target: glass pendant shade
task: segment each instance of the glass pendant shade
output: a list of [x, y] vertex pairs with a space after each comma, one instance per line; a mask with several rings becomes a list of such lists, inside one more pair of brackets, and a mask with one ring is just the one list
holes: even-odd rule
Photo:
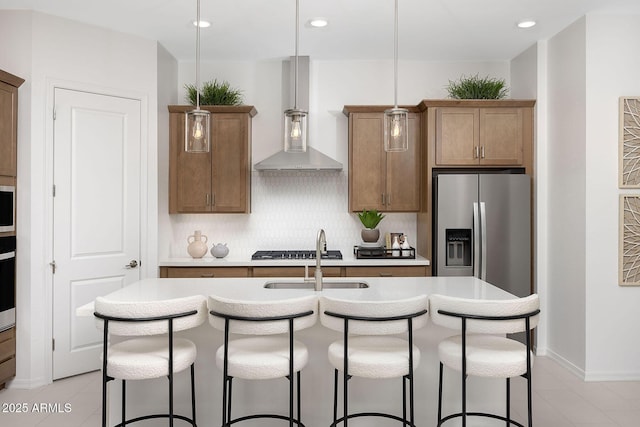
[[408, 110], [403, 108], [399, 108], [397, 100], [398, 72], [398, 0], [395, 0], [394, 35], [394, 101], [395, 105], [393, 108], [385, 110], [384, 115], [384, 150], [387, 152], [399, 152], [408, 150]]
[[196, 109], [186, 113], [185, 118], [185, 151], [193, 153], [207, 153], [210, 149], [210, 113], [204, 110]]
[[293, 108], [284, 111], [284, 151], [291, 153], [303, 153], [307, 151], [308, 128], [308, 112], [298, 108], [298, 55], [299, 33], [299, 0], [296, 0], [296, 26], [295, 49], [294, 74], [294, 104]]
[[384, 111], [384, 150], [388, 152], [408, 151], [408, 109], [400, 108], [395, 107]]
[[196, 97], [196, 108], [185, 113], [185, 151], [191, 153], [208, 153], [210, 150], [210, 112], [200, 109], [200, 87], [199, 83], [200, 67], [200, 7], [200, 0], [197, 0], [197, 4], [196, 35], [196, 81], [195, 85]]
[[307, 112], [297, 109], [290, 109], [285, 110], [284, 121], [285, 136], [284, 145], [284, 152], [306, 152], [307, 148], [307, 138], [308, 134], [307, 119], [308, 119]]

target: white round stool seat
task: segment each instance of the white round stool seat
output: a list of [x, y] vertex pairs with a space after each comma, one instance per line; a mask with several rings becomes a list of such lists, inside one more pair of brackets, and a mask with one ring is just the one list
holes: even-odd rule
[[[281, 378], [289, 375], [289, 339], [284, 337], [263, 336], [257, 337], [237, 339], [229, 342], [228, 361], [228, 376], [246, 379], [268, 379]], [[302, 370], [307, 364], [309, 357], [307, 346], [294, 339], [294, 360], [293, 367], [295, 372]], [[224, 344], [216, 351], [216, 366], [222, 370], [224, 365]]]
[[[527, 372], [526, 346], [520, 342], [501, 336], [482, 334], [467, 335], [466, 344], [466, 373], [473, 376], [506, 378], [519, 376]], [[460, 371], [462, 364], [462, 347], [461, 336], [459, 335], [443, 340], [439, 345], [439, 356], [442, 363], [452, 369]], [[533, 365], [533, 353], [531, 359]]]
[[[165, 336], [130, 339], [110, 346], [108, 356], [107, 375], [118, 379], [133, 380], [158, 378], [169, 375], [169, 353], [167, 345], [169, 339]], [[180, 338], [174, 338], [173, 342], [174, 346], [173, 359], [174, 373], [187, 369], [195, 361], [197, 353], [195, 344], [188, 339]]]
[[[399, 338], [386, 336], [358, 336], [349, 338], [348, 345], [349, 349], [348, 358], [348, 374], [353, 376], [369, 378], [397, 378], [408, 374], [408, 368], [409, 358], [407, 341]], [[343, 340], [332, 342], [328, 350], [329, 361], [335, 369], [344, 370], [344, 347]], [[414, 344], [413, 349], [413, 369], [418, 367], [420, 360], [420, 351]]]

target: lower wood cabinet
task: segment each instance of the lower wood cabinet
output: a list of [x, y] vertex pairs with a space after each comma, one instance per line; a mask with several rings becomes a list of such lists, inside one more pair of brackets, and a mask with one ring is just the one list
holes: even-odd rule
[[[251, 267], [160, 267], [160, 278], [203, 278], [226, 277], [290, 277], [303, 278], [305, 273], [303, 266], [255, 266]], [[323, 277], [419, 277], [427, 275], [428, 266], [322, 266]], [[313, 277], [316, 267], [309, 267], [309, 276]]]
[[16, 372], [16, 351], [15, 328], [11, 328], [0, 333], [0, 389], [4, 388], [6, 382], [15, 376]]
[[346, 266], [346, 277], [415, 277], [426, 276], [427, 273], [426, 266]]
[[160, 278], [204, 278], [225, 277], [229, 278], [236, 277], [250, 277], [249, 271], [248, 267], [160, 267]]
[[[252, 277], [297, 277], [301, 278], [304, 277], [305, 271], [304, 267], [252, 267], [253, 272]], [[342, 274], [342, 267], [322, 267], [322, 272], [324, 277], [340, 277]], [[315, 267], [309, 267], [309, 277], [314, 277], [315, 271]]]

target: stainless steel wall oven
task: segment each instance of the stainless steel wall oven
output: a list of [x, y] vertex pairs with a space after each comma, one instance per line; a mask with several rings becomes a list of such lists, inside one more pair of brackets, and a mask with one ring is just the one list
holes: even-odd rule
[[10, 236], [6, 237], [0, 237], [0, 332], [15, 326], [15, 302], [16, 240], [16, 236]]
[[0, 185], [0, 232], [15, 232], [15, 209], [16, 205], [15, 190], [15, 186], [10, 186]]

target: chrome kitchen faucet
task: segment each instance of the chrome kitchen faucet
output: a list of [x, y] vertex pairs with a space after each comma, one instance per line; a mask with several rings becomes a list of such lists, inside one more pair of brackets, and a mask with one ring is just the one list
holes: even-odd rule
[[316, 267], [314, 275], [314, 278], [310, 278], [308, 274], [308, 265], [305, 265], [305, 274], [304, 281], [315, 281], [314, 291], [322, 291], [323, 288], [321, 264], [322, 253], [326, 253], [326, 238], [324, 230], [320, 229], [317, 234], [316, 243]]

